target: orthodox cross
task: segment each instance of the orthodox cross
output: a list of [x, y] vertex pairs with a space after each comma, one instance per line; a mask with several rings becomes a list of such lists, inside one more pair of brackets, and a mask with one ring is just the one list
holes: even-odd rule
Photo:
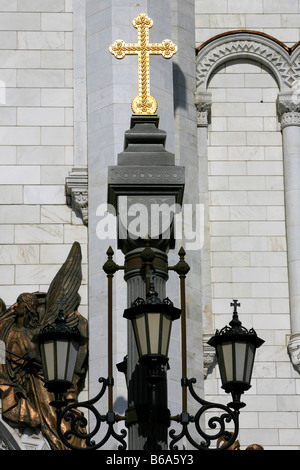
[[132, 110], [134, 114], [155, 114], [157, 107], [156, 101], [150, 94], [150, 62], [149, 55], [162, 55], [163, 58], [170, 59], [177, 51], [177, 47], [171, 40], [167, 39], [164, 40], [160, 43], [149, 43], [149, 28], [151, 28], [153, 24], [153, 20], [144, 13], [140, 13], [137, 17], [133, 19], [133, 26], [137, 29], [138, 37], [137, 43], [125, 43], [123, 40], [119, 39], [109, 46], [109, 51], [118, 59], [123, 59], [127, 55], [138, 55], [138, 95], [132, 100]]
[[65, 299], [61, 297], [56, 303], [59, 305], [59, 310], [63, 312], [64, 308], [64, 306], [67, 302], [63, 300]]
[[238, 300], [234, 299], [232, 303], [230, 303], [230, 306], [234, 307], [234, 312], [232, 313], [236, 314], [237, 312], [237, 307], [240, 307], [240, 302], [239, 304]]

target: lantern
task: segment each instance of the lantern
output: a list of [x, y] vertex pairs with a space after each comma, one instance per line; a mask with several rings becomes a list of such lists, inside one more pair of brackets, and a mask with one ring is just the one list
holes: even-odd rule
[[237, 314], [236, 307], [241, 305], [234, 301], [230, 304], [234, 307], [233, 317], [230, 323], [230, 327], [226, 326], [219, 331], [217, 330], [214, 336], [207, 343], [215, 348], [216, 352], [222, 384], [222, 388], [228, 393], [231, 393], [234, 399], [235, 408], [245, 406], [242, 402], [238, 405], [240, 395], [251, 387], [251, 380], [256, 350], [259, 347], [265, 342], [257, 336], [256, 332], [252, 329], [248, 330], [242, 326]]
[[66, 325], [62, 310], [60, 310], [57, 318], [54, 324], [46, 325], [40, 332], [38, 338], [40, 348], [46, 388], [55, 395], [60, 396], [72, 387], [73, 376], [80, 342], [80, 334], [78, 328], [71, 328]]
[[152, 286], [151, 287], [145, 301], [140, 298], [136, 299], [132, 306], [124, 311], [123, 317], [131, 320], [133, 328], [140, 361], [141, 362], [153, 359], [166, 363], [167, 359], [172, 326], [172, 322], [180, 317], [181, 310], [174, 307], [172, 302], [168, 298], [161, 301]]

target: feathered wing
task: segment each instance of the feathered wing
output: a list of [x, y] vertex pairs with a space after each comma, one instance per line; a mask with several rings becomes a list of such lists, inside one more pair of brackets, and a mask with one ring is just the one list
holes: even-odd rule
[[[53, 323], [58, 315], [60, 306], [57, 302], [61, 299], [63, 300], [64, 314], [65, 318], [76, 310], [80, 303], [80, 297], [78, 293], [82, 280], [82, 272], [81, 265], [82, 257], [80, 244], [75, 241], [65, 262], [59, 270], [50, 285], [46, 297], [46, 303], [45, 314], [42, 319], [42, 324]], [[75, 316], [71, 315], [68, 320], [71, 322], [75, 321]]]

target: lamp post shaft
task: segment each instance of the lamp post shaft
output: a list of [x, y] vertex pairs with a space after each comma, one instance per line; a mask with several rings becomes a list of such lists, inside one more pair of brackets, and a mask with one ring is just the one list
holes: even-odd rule
[[187, 387], [186, 383], [187, 375], [187, 360], [186, 321], [186, 300], [185, 281], [186, 275], [190, 269], [189, 265], [185, 262], [185, 252], [182, 246], [178, 252], [179, 258], [179, 262], [175, 266], [169, 267], [170, 270], [174, 270], [179, 276], [180, 282], [181, 311], [181, 352], [182, 374], [182, 412], [185, 413], [187, 412]]
[[113, 378], [113, 278], [115, 273], [120, 269], [124, 269], [124, 266], [119, 266], [114, 262], [113, 257], [114, 251], [110, 245], [106, 253], [108, 258], [106, 262], [103, 266], [103, 271], [107, 274], [108, 284], [108, 316], [107, 320], [108, 328], [108, 350], [107, 348], [108, 356], [108, 411], [113, 413], [113, 387], [114, 383]]

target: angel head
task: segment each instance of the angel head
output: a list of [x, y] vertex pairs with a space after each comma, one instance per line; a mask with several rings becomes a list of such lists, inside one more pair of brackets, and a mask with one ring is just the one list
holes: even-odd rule
[[14, 314], [18, 317], [24, 317], [24, 327], [32, 327], [37, 326], [39, 319], [38, 313], [37, 311], [39, 304], [38, 298], [34, 294], [28, 293], [23, 293], [19, 295], [19, 296], [15, 305], [13, 309]]

